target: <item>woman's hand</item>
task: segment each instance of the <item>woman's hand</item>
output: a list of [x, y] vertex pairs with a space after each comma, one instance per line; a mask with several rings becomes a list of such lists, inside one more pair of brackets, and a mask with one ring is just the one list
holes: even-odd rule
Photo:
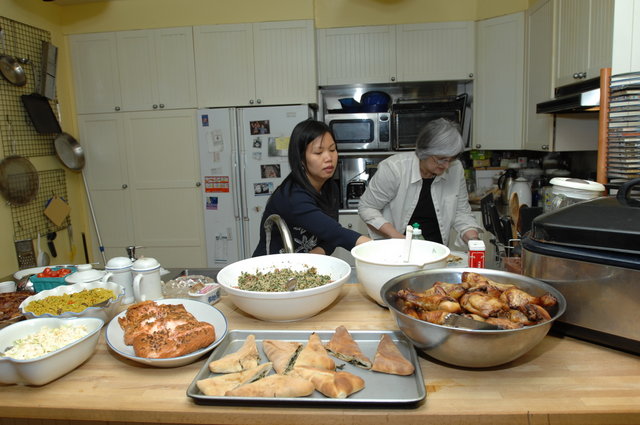
[[466, 244], [470, 240], [480, 240], [479, 234], [477, 230], [473, 229], [471, 229], [467, 231], [462, 235], [462, 239]]
[[355, 244], [356, 246], [361, 244], [372, 240], [372, 239], [366, 236], [362, 235], [357, 240]]

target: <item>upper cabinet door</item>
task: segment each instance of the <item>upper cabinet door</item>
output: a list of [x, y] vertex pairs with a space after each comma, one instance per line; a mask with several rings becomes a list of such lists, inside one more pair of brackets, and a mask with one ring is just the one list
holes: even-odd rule
[[385, 26], [373, 26], [327, 29], [321, 29], [317, 31], [318, 57], [318, 79], [320, 85], [333, 85], [363, 83], [383, 83], [396, 81], [396, 27], [391, 25]]
[[257, 104], [313, 103], [317, 101], [316, 88], [315, 45], [313, 21], [309, 20], [273, 22], [253, 24], [255, 83], [256, 90], [255, 99]]
[[156, 30], [142, 30], [117, 32], [119, 66], [122, 91], [122, 110], [129, 111], [193, 108], [197, 106], [192, 27], [180, 27]]
[[586, 73], [586, 67], [588, 55], [589, 29], [589, 2], [582, 0], [561, 0], [557, 2], [557, 25], [558, 29], [556, 43], [557, 43], [556, 64], [556, 85], [563, 85], [578, 81], [582, 78], [582, 73]]
[[204, 107], [248, 105], [254, 99], [255, 91], [254, 68], [253, 37], [252, 24], [232, 24], [228, 25], [194, 26], [194, 39], [196, 66], [196, 78], [198, 90], [198, 107]]
[[156, 63], [154, 46], [153, 31], [148, 30], [116, 32], [118, 61], [121, 79], [122, 111], [136, 111], [152, 109], [152, 105], [157, 103], [157, 86]]
[[611, 67], [612, 61], [613, 39], [613, 26], [614, 0], [592, 0], [591, 4], [589, 43], [589, 52], [588, 61], [586, 66], [587, 78], [599, 77], [601, 68]]
[[534, 150], [545, 151], [550, 150], [553, 138], [553, 114], [537, 114], [536, 109], [538, 103], [554, 98], [553, 88], [553, 0], [538, 3], [527, 12], [527, 31], [526, 44], [527, 64], [525, 86], [525, 126], [523, 148], [527, 150]]
[[73, 79], [76, 98], [76, 109], [79, 114], [107, 112], [113, 112], [119, 110], [121, 106], [119, 73], [118, 68], [118, 58], [116, 50], [116, 37], [114, 33], [97, 33], [93, 34], [71, 35], [69, 39], [73, 72]]
[[599, 69], [603, 67], [611, 67], [612, 58], [613, 20], [614, 0], [557, 0], [556, 78], [556, 87], [590, 78], [595, 78], [599, 76]]
[[154, 30], [154, 39], [156, 63], [157, 87], [157, 101], [159, 109], [173, 109], [196, 108], [197, 101], [195, 63], [192, 27], [179, 27], [175, 28]]
[[474, 22], [459, 22], [397, 25], [397, 67], [398, 81], [426, 81], [468, 79], [473, 77], [475, 59]]
[[524, 59], [524, 13], [520, 12], [478, 22], [477, 38], [478, 46], [477, 74], [474, 84], [474, 133], [473, 144], [476, 149], [521, 149], [522, 139]]

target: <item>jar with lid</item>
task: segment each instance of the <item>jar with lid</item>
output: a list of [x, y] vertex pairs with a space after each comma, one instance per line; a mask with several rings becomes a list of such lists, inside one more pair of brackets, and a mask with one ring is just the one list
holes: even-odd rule
[[552, 211], [581, 202], [597, 198], [604, 195], [605, 188], [602, 184], [592, 181], [575, 178], [556, 177], [550, 180], [552, 187], [550, 204], [545, 212]]

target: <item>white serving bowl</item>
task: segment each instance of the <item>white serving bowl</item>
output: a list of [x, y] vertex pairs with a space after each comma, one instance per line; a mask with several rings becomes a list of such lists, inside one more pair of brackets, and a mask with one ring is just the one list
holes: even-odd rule
[[362, 284], [368, 296], [384, 307], [385, 305], [380, 295], [380, 290], [387, 281], [402, 274], [422, 270], [447, 267], [447, 258], [450, 254], [450, 249], [444, 245], [430, 241], [418, 240], [412, 240], [409, 261], [405, 262], [403, 256], [405, 245], [405, 239], [386, 239], [370, 241], [354, 247], [350, 252], [354, 256], [358, 281]]
[[[56, 317], [61, 318], [84, 317], [93, 317], [101, 319], [106, 323], [117, 313], [124, 297], [124, 288], [116, 283], [112, 282], [103, 283], [99, 282], [85, 282], [71, 285], [62, 285], [50, 290], [42, 291], [25, 299], [20, 305], [20, 310], [24, 316], [28, 319], [43, 317]], [[37, 300], [41, 300], [50, 296], [58, 296], [82, 291], [83, 290], [90, 290], [97, 288], [102, 288], [112, 290], [117, 296], [116, 300], [109, 301], [105, 306], [97, 307], [89, 307], [79, 313], [71, 312], [65, 312], [59, 315], [46, 314], [38, 315], [25, 311], [26, 306], [32, 301]]]
[[[347, 281], [351, 272], [351, 268], [348, 263], [338, 258], [324, 255], [301, 253], [287, 253], [261, 256], [238, 261], [223, 268], [217, 275], [218, 282], [237, 307], [256, 318], [267, 321], [282, 322], [301, 320], [315, 315], [331, 304], [339, 295], [343, 284]], [[320, 287], [284, 292], [265, 292], [242, 290], [237, 287], [238, 280], [242, 272], [253, 274], [257, 272], [267, 273], [276, 269], [287, 268], [297, 271], [304, 271], [314, 266], [320, 275], [329, 275], [332, 281]]]
[[228, 327], [226, 317], [217, 309], [209, 304], [199, 301], [184, 299], [164, 299], [153, 301], [158, 304], [182, 304], [188, 312], [192, 314], [198, 321], [207, 322], [214, 326], [215, 332], [215, 341], [206, 347], [185, 355], [173, 358], [155, 359], [136, 356], [133, 346], [126, 345], [124, 342], [124, 333], [117, 319], [126, 315], [126, 310], [120, 313], [110, 321], [105, 331], [105, 339], [109, 347], [118, 354], [136, 362], [156, 367], [176, 367], [186, 365], [192, 363], [202, 356], [215, 348], [223, 339], [227, 335]]
[[87, 360], [95, 350], [104, 321], [99, 318], [41, 318], [19, 322], [0, 330], [0, 351], [3, 352], [13, 345], [16, 340], [37, 332], [44, 327], [55, 328], [69, 324], [86, 326], [89, 332], [86, 336], [62, 348], [35, 359], [23, 360], [14, 359], [9, 357], [0, 357], [0, 383], [9, 384], [44, 385], [60, 377], [74, 369]]

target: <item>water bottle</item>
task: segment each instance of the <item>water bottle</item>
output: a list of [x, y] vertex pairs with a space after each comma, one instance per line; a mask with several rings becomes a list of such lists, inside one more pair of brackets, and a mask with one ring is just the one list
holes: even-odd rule
[[413, 234], [412, 238], [418, 240], [425, 240], [422, 234], [422, 232], [418, 223], [413, 223], [412, 228], [413, 226], [412, 234]]

